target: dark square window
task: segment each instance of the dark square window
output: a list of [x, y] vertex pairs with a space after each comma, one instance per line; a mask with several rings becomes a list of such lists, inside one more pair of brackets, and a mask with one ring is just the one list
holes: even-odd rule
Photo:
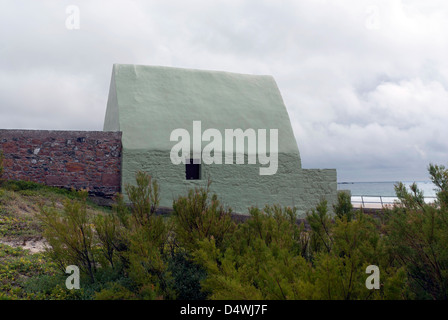
[[188, 163], [186, 165], [186, 179], [189, 180], [200, 180], [200, 164], [195, 164], [193, 163], [193, 159], [189, 159]]

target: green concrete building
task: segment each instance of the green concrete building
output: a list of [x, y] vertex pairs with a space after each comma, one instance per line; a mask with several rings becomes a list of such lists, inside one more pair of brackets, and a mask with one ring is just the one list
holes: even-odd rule
[[[161, 207], [170, 207], [177, 196], [186, 194], [191, 187], [206, 186], [208, 179], [212, 180], [211, 188], [225, 205], [230, 206], [234, 212], [247, 214], [250, 206], [262, 207], [266, 204], [279, 204], [283, 206], [296, 206], [302, 216], [317, 204], [322, 197], [327, 199], [331, 208], [337, 197], [336, 169], [302, 169], [300, 155], [288, 114], [275, 80], [270, 76], [249, 75], [224, 72], [196, 70], [165, 67], [114, 64], [113, 68], [104, 126], [104, 131], [122, 131], [122, 185], [135, 182], [135, 174], [138, 170], [147, 172], [159, 181], [161, 192]], [[189, 133], [189, 148], [188, 154], [173, 149], [188, 140], [174, 133]], [[238, 148], [238, 138], [230, 139], [237, 129], [244, 133], [244, 144]], [[175, 163], [172, 156], [185, 159], [185, 163]], [[206, 161], [204, 154], [212, 156], [215, 161], [210, 164], [210, 157]], [[200, 159], [202, 163], [197, 163], [192, 159]], [[262, 149], [265, 140], [266, 150]]]

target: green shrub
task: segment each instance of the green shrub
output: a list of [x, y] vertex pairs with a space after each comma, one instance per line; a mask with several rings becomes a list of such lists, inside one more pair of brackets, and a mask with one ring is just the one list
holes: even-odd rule
[[136, 186], [129, 184], [125, 186], [126, 193], [128, 197], [131, 204], [132, 212], [132, 216], [136, 223], [142, 226], [149, 222], [150, 218], [153, 216], [157, 209], [159, 204], [159, 188], [157, 182], [151, 178], [151, 176], [146, 173], [142, 172], [138, 172], [136, 175]]
[[65, 283], [66, 277], [60, 274], [58, 275], [41, 275], [31, 278], [24, 283], [24, 291], [29, 298], [36, 300], [67, 300], [80, 299], [80, 292], [76, 290], [69, 290], [65, 288]]
[[323, 200], [315, 207], [317, 208], [311, 210], [311, 212], [307, 213], [307, 220], [309, 224], [311, 229], [310, 238], [310, 256], [312, 257], [315, 253], [323, 251], [330, 252], [332, 248], [333, 243], [332, 234], [333, 223], [328, 213], [327, 200]]
[[[295, 209], [268, 206], [261, 210], [253, 207], [250, 211], [251, 217], [245, 222], [238, 225], [227, 247], [219, 248], [213, 238], [205, 238], [199, 242], [200, 249], [193, 253], [196, 262], [202, 265], [207, 270], [207, 276], [202, 282], [203, 288], [210, 292], [211, 299], [326, 299], [402, 299], [408, 296], [405, 272], [392, 264], [387, 245], [378, 232], [378, 222], [360, 212], [349, 220], [346, 215], [333, 221], [328, 214], [326, 201], [322, 201], [307, 217], [310, 228], [309, 232], [296, 222]], [[370, 290], [365, 287], [366, 269], [368, 265], [378, 265], [381, 269], [381, 283], [383, 290]]]
[[[428, 169], [437, 190], [436, 204], [426, 204], [421, 191], [413, 184], [409, 192], [403, 184], [397, 184], [396, 193], [401, 202], [392, 209], [387, 210], [384, 217], [377, 219], [353, 209], [348, 194], [338, 193], [338, 203], [334, 205], [335, 217], [330, 216], [327, 202], [323, 199], [306, 217], [309, 228], [297, 223], [297, 212], [295, 208], [267, 206], [262, 209], [254, 207], [249, 209], [250, 218], [237, 224], [231, 218], [231, 210], [224, 207], [209, 187], [190, 190], [187, 195], [174, 200], [172, 217], [157, 215], [159, 200], [159, 186], [147, 173], [137, 173], [136, 184], [125, 188], [129, 206], [122, 195], [117, 195], [112, 211], [106, 212], [87, 210], [85, 192], [65, 202], [63, 213], [54, 208], [42, 208], [41, 218], [44, 223], [44, 234], [52, 248], [49, 254], [63, 273], [67, 265], [79, 265], [84, 280], [82, 290], [69, 293], [60, 285], [60, 275], [37, 278], [26, 285], [26, 294], [30, 297], [73, 299], [177, 299], [188, 300], [217, 299], [348, 299], [447, 299], [448, 277], [448, 205], [447, 199], [448, 171], [442, 166], [430, 165]], [[365, 287], [366, 269], [370, 264], [380, 267], [380, 290], [370, 290]], [[33, 184], [20, 183], [9, 185], [32, 190]]]
[[[148, 298], [173, 297], [166, 260], [166, 250], [170, 232], [170, 227], [161, 216], [155, 216], [158, 204], [158, 185], [149, 175], [139, 172], [136, 177], [136, 186], [126, 186], [127, 195], [131, 202], [129, 211], [121, 196], [117, 196], [117, 203], [111, 212], [96, 212], [88, 211], [86, 202], [87, 192], [80, 192], [78, 199], [68, 200], [64, 203], [64, 211], [60, 212], [55, 208], [42, 207], [40, 217], [43, 223], [44, 235], [51, 248], [49, 252], [50, 256], [57, 264], [61, 272], [65, 272], [66, 266], [71, 265], [79, 266], [81, 273], [88, 276], [89, 283], [84, 283], [85, 288], [89, 288], [90, 297], [102, 298], [113, 295], [119, 295], [116, 291], [118, 287], [110, 288], [103, 285], [111, 281], [99, 276], [111, 274], [117, 279], [125, 275], [134, 285], [134, 293], [139, 297]], [[103, 292], [96, 297], [95, 292]], [[97, 291], [91, 292], [96, 287]]]
[[218, 199], [216, 194], [210, 195], [210, 184], [205, 188], [197, 188], [189, 191], [187, 196], [181, 196], [173, 202], [173, 212], [175, 220], [175, 230], [176, 238], [179, 242], [181, 246], [185, 247], [188, 251], [193, 252], [197, 247], [199, 241], [213, 238], [218, 247], [226, 246], [225, 242], [232, 233], [235, 228], [235, 224], [232, 220], [231, 215], [231, 209], [225, 209]]
[[338, 199], [337, 204], [333, 206], [334, 211], [336, 215], [336, 217], [341, 218], [346, 217], [349, 222], [353, 217], [354, 212], [353, 210], [353, 206], [351, 202], [351, 197], [350, 193], [343, 191], [338, 191], [337, 195]]
[[255, 207], [250, 210], [251, 218], [245, 222], [238, 225], [227, 248], [221, 249], [216, 246], [215, 238], [204, 238], [200, 243], [200, 249], [194, 253], [195, 260], [207, 269], [207, 277], [203, 282], [204, 289], [210, 291], [212, 299], [269, 299], [302, 298], [293, 284], [298, 282], [298, 279], [306, 279], [310, 271], [310, 266], [300, 254], [302, 250], [300, 246], [301, 242], [300, 231], [295, 218], [295, 210], [288, 208], [282, 209], [278, 207], [267, 207], [262, 211]]
[[137, 283], [140, 287], [140, 293], [145, 299], [160, 298], [164, 298], [169, 299], [175, 296], [171, 286], [172, 279], [168, 270], [167, 257], [168, 255], [167, 250], [170, 239], [171, 225], [165, 221], [163, 217], [156, 214], [159, 203], [159, 188], [157, 182], [151, 178], [147, 173], [138, 172], [136, 178], [136, 186], [126, 185], [127, 196], [131, 202], [131, 215], [126, 219], [126, 212], [122, 212], [120, 220], [126, 221], [127, 227], [126, 234], [127, 246], [127, 250], [123, 253], [128, 262], [127, 271], [131, 279]]
[[44, 188], [44, 186], [32, 181], [19, 181], [9, 180], [4, 182], [2, 186], [3, 188], [11, 191], [32, 190], [37, 190], [43, 188]]
[[105, 288], [100, 291], [95, 293], [94, 296], [94, 300], [137, 300], [138, 298], [135, 293], [129, 290], [121, 285], [117, 283], [111, 283], [109, 288]]
[[[379, 231], [380, 227], [378, 222], [371, 217], [358, 211], [350, 221], [347, 216], [336, 220], [331, 231], [332, 246], [330, 251], [323, 251], [317, 254], [315, 262], [316, 272], [316, 290], [323, 299], [405, 299], [408, 293], [403, 270], [394, 266], [392, 258], [389, 253], [389, 249]], [[368, 290], [365, 285], [366, 275], [366, 268], [370, 265], [378, 266], [381, 271], [380, 283], [381, 290]]]
[[[69, 190], [69, 189], [62, 188], [49, 186], [35, 182], [31, 181], [26, 181], [18, 180], [20, 181], [12, 180], [8, 180], [2, 182], [2, 188], [11, 191], [18, 192], [23, 195], [29, 196], [44, 195], [60, 195], [68, 199], [79, 199], [80, 193], [73, 189]], [[90, 205], [94, 204], [88, 201]]]
[[209, 293], [206, 291], [202, 290], [201, 281], [205, 279], [207, 274], [205, 269], [193, 261], [192, 260], [185, 251], [178, 251], [173, 254], [169, 260], [168, 270], [172, 274], [173, 282], [173, 289], [176, 294], [176, 299], [183, 300], [205, 300]]
[[80, 191], [80, 200], [67, 200], [64, 205], [64, 211], [61, 213], [54, 208], [41, 207], [41, 212], [39, 216], [43, 224], [44, 231], [43, 234], [51, 248], [50, 254], [61, 270], [64, 273], [67, 266], [72, 265], [76, 265], [89, 276], [91, 282], [95, 282], [96, 261], [95, 244], [95, 236], [92, 217], [88, 214], [86, 202], [87, 192]]
[[153, 216], [148, 219], [147, 224], [142, 225], [135, 224], [128, 234], [128, 242], [129, 240], [128, 250], [124, 253], [129, 263], [127, 267], [127, 271], [131, 279], [137, 283], [143, 289], [145, 289], [146, 295], [153, 296], [158, 298], [173, 299], [175, 295], [171, 287], [172, 278], [168, 270], [168, 263], [167, 265], [168, 254], [167, 250], [169, 241], [170, 229], [161, 216]]
[[405, 266], [409, 275], [410, 284], [418, 299], [448, 299], [448, 293], [448, 206], [446, 195], [448, 184], [448, 172], [442, 165], [441, 167], [430, 165], [429, 172], [434, 183], [438, 188], [436, 204], [425, 204], [423, 197], [423, 192], [417, 188], [416, 183], [410, 186], [409, 192], [402, 183], [396, 184], [396, 192], [401, 204], [388, 211], [387, 236], [392, 251], [399, 265]]
[[448, 210], [448, 171], [445, 166], [441, 166], [430, 164], [428, 168], [431, 180], [436, 187], [437, 195], [437, 200], [436, 205], [439, 205], [441, 210]]

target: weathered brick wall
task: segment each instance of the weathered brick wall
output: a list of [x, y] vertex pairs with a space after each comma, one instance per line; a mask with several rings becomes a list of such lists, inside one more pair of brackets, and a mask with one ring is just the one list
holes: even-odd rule
[[89, 189], [89, 192], [99, 196], [110, 197], [121, 189], [121, 132], [81, 131], [54, 131], [32, 130], [0, 130], [0, 148], [4, 155], [3, 165], [4, 169], [3, 179], [16, 180], [24, 180], [37, 182], [52, 186], [80, 189]]

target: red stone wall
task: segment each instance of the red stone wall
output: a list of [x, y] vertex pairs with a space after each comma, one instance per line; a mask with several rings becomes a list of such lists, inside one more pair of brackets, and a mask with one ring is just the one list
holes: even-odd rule
[[28, 180], [52, 186], [80, 189], [89, 189], [89, 192], [96, 195], [110, 197], [121, 189], [121, 132], [59, 131], [25, 130], [0, 130], [0, 148], [4, 155], [3, 167], [4, 167], [3, 179], [14, 180]]

